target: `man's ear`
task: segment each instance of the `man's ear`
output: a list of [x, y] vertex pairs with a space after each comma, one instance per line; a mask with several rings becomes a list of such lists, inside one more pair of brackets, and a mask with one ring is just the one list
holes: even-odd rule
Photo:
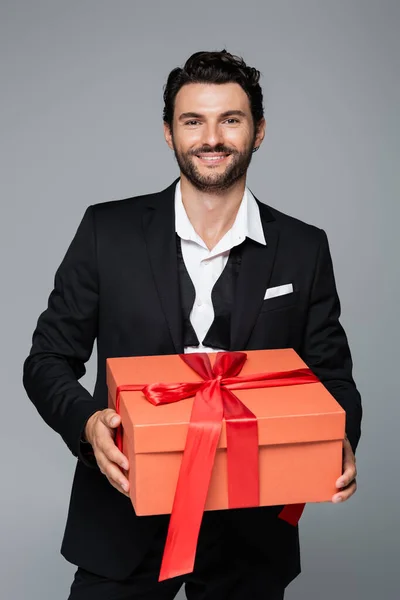
[[261, 145], [265, 136], [266, 128], [266, 122], [264, 118], [262, 118], [260, 122], [257, 124], [255, 141], [254, 143], [254, 147], [258, 149]]
[[173, 150], [172, 131], [170, 125], [164, 122], [164, 135], [167, 145], [171, 148], [169, 149]]

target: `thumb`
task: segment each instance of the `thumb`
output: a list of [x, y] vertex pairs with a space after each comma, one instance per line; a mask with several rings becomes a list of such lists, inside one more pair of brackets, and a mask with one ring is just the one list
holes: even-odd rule
[[112, 409], [106, 409], [103, 414], [103, 421], [106, 426], [113, 428], [115, 428], [120, 425], [121, 419], [120, 415], [119, 415]]

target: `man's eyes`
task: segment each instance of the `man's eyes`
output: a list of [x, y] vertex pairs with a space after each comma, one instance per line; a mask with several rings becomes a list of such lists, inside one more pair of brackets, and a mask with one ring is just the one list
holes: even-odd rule
[[[239, 119], [233, 118], [229, 118], [222, 121], [222, 123], [226, 123], [230, 125], [240, 123]], [[195, 126], [201, 124], [201, 121], [197, 120], [192, 120], [188, 121], [185, 121], [184, 124], [188, 126]]]

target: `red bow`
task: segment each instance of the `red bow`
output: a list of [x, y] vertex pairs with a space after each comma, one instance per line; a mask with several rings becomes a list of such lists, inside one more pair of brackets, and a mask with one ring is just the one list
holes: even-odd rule
[[[176, 402], [195, 395], [169, 526], [160, 573], [159, 581], [193, 571], [197, 542], [223, 420], [226, 420], [227, 446], [228, 494], [229, 508], [255, 507], [259, 505], [258, 434], [257, 417], [229, 390], [236, 389], [250, 389], [316, 383], [319, 379], [307, 368], [283, 372], [250, 374], [238, 377], [247, 357], [243, 352], [222, 352], [217, 354], [213, 368], [206, 353], [179, 355], [204, 381], [169, 384], [157, 383], [146, 385], [122, 385], [117, 387], [116, 398], [116, 412], [119, 412], [120, 393], [124, 391], [142, 391], [149, 402], [155, 405]], [[278, 517], [296, 526], [304, 508], [304, 504], [286, 505]], [[122, 450], [121, 430], [117, 430], [116, 445]]]

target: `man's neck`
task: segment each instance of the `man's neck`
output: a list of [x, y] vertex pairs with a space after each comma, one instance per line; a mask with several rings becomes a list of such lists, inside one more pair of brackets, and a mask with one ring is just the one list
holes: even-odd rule
[[196, 233], [200, 236], [207, 246], [209, 250], [212, 250], [233, 225], [243, 197], [245, 189], [245, 178], [241, 179], [231, 188], [219, 194], [214, 194], [200, 191], [195, 188], [187, 178], [181, 175], [181, 185], [182, 201], [189, 219]]

